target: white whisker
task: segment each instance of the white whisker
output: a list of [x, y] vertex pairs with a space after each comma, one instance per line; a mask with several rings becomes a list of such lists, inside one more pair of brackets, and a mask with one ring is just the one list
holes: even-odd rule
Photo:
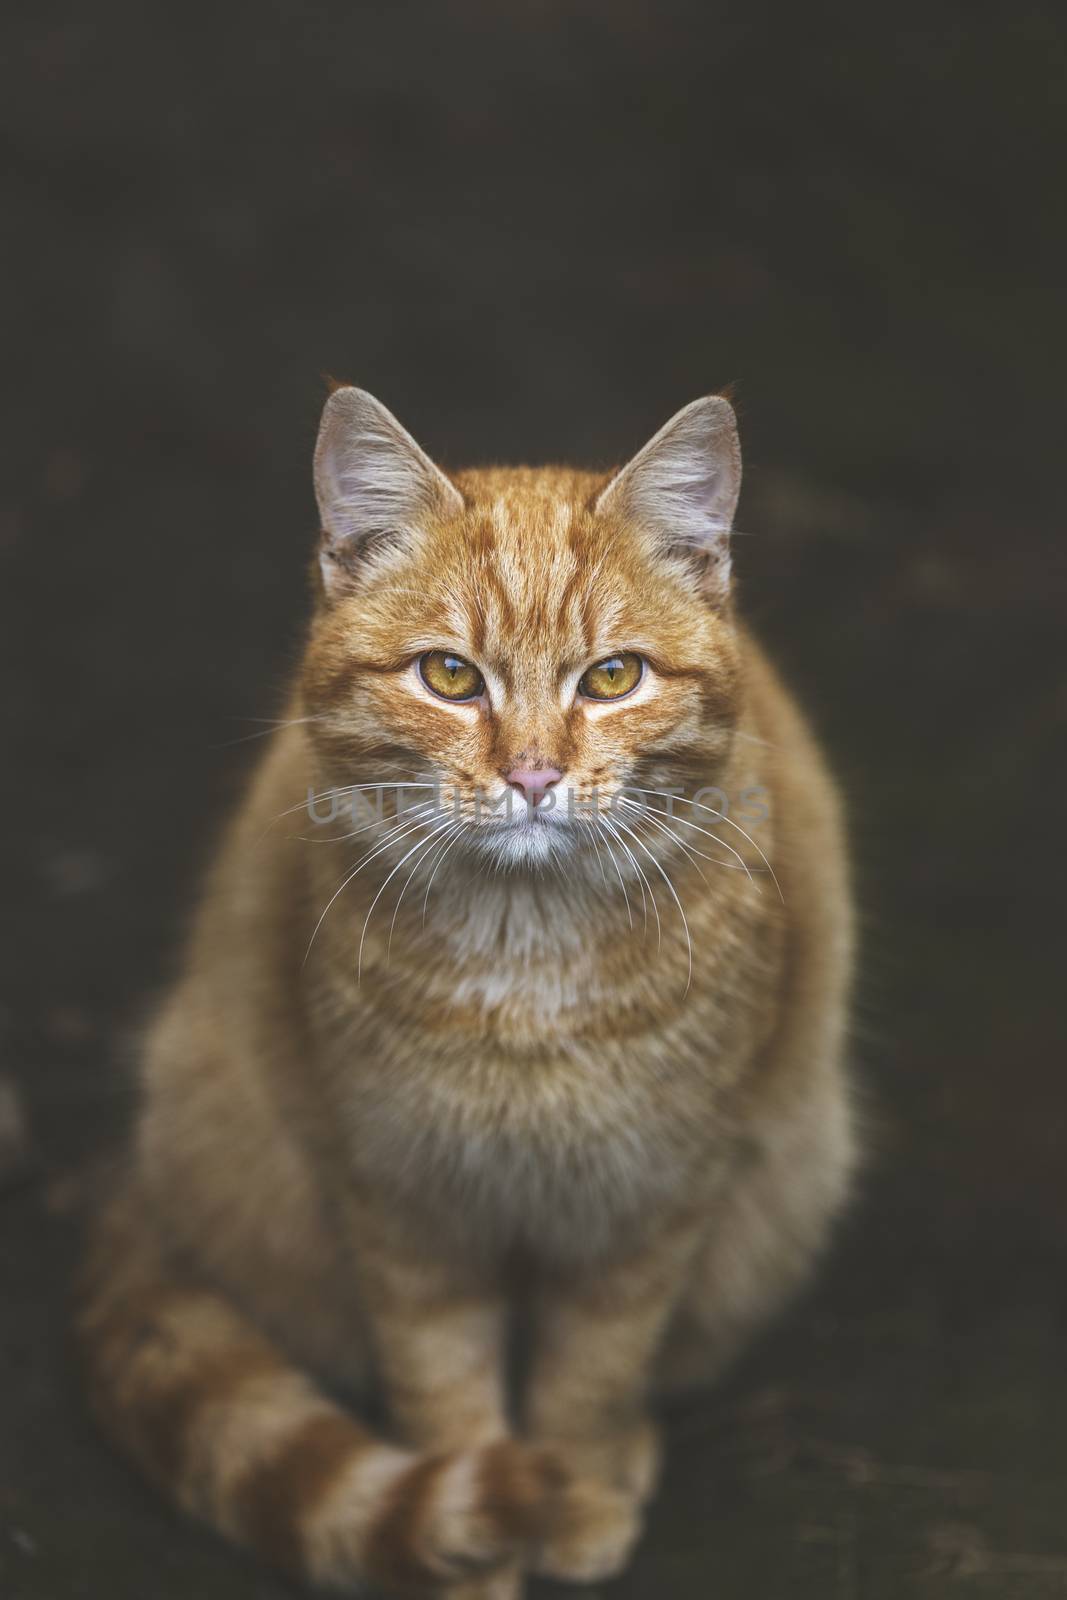
[[688, 845], [675, 833], [655, 818], [654, 808], [639, 805], [622, 797], [622, 802], [632, 810], [636, 818], [644, 821], [654, 827], [685, 853], [704, 882], [708, 881], [697, 860], [698, 856], [715, 864], [715, 858], [702, 851]]
[[[759, 893], [759, 886], [755, 884], [750, 867], [739, 852], [712, 832], [689, 820], [650, 806], [640, 806], [622, 796], [623, 802], [638, 810], [668, 817], [681, 825], [696, 831], [710, 839], [735, 858], [736, 862], [724, 862], [702, 851], [697, 852], [704, 858], [728, 870], [744, 871]], [[651, 794], [656, 791], [632, 791]], [[680, 837], [677, 842], [682, 845]]]
[[[678, 796], [666, 796], [661, 791], [641, 789], [631, 785], [632, 793], [643, 793], [655, 795], [660, 798], [669, 798], [706, 812], [722, 822], [738, 831], [759, 855], [768, 873], [771, 877], [780, 898], [784, 905], [784, 895], [769, 859], [755, 840], [741, 827], [724, 813], [701, 803]], [[733, 849], [722, 840], [717, 840], [725, 849]]]
[[[348, 832], [341, 835], [330, 835], [324, 838], [301, 835], [296, 836], [303, 842], [323, 844], [336, 844], [348, 841], [371, 828], [382, 826], [391, 819], [386, 816], [374, 816], [367, 822]], [[432, 814], [436, 808], [433, 800], [420, 802], [417, 806], [407, 807], [403, 812], [397, 813], [395, 820], [397, 825], [407, 820], [412, 820]]]
[[[387, 962], [391, 954], [391, 949], [397, 919], [403, 898], [413, 878], [418, 870], [433, 858], [435, 852], [431, 851], [429, 856], [424, 856], [417, 858], [408, 876], [405, 880], [391, 917], [387, 947]], [[439, 851], [441, 844], [448, 840], [448, 832], [446, 832], [444, 841], [439, 839], [436, 848]], [[453, 832], [464, 825], [452, 823], [450, 827]]]
[[460, 836], [468, 830], [470, 823], [461, 821], [456, 824], [454, 835], [450, 838], [446, 838], [443, 848], [432, 868], [424, 896], [422, 911], [422, 920], [425, 927], [429, 895], [433, 881], [442, 862]]
[[330, 714], [320, 714], [288, 719], [274, 719], [259, 717], [250, 717], [237, 719], [267, 725], [254, 732], [221, 743], [212, 747], [218, 749], [230, 748], [245, 742], [261, 739], [281, 730], [296, 726], [330, 721]]
[[375, 783], [356, 784], [329, 788], [316, 793], [310, 793], [301, 801], [277, 814], [268, 824], [257, 843], [283, 818], [324, 800], [344, 797], [367, 791], [391, 789], [436, 789], [438, 785], [428, 782], [408, 782], [384, 783], [380, 781]]
[[657, 859], [631, 828], [616, 817], [614, 822], [631, 836], [648, 857], [662, 877], [675, 903], [682, 921], [687, 943], [688, 963], [687, 983], [684, 992], [688, 993], [692, 978], [692, 943], [683, 907], [671, 879]]
[[397, 825], [390, 829], [374, 849], [364, 854], [354, 869], [346, 875], [327, 903], [316, 924], [303, 959], [303, 965], [306, 963], [317, 934], [326, 916], [336, 899], [366, 865], [378, 857], [400, 838], [405, 837], [417, 829], [428, 825], [429, 819], [420, 818], [413, 822]]
[[641, 888], [645, 930], [647, 934], [647, 909], [646, 886], [648, 896], [651, 900], [656, 920], [657, 932], [657, 949], [662, 947], [662, 926], [658, 906], [653, 889], [632, 851], [616, 830], [617, 817], [613, 823], [602, 817], [602, 823], [624, 852], [637, 873]]
[[[417, 841], [411, 848], [391, 870], [383, 881], [372, 901], [365, 920], [360, 940], [357, 964], [357, 986], [361, 981], [362, 959], [366, 936], [376, 906], [389, 883], [410, 857], [428, 845], [440, 832], [452, 825], [446, 820], [436, 827], [427, 837]], [[429, 825], [423, 822], [422, 826]]]
[[[607, 838], [605, 838], [604, 843], [619, 881], [622, 891], [630, 929], [632, 932], [633, 926], [632, 912], [625, 883], [616, 859]], [[593, 824], [589, 821], [590, 832], [594, 833]]]
[[591, 839], [596, 854], [603, 883], [606, 891], [610, 889], [596, 832], [588, 818], [580, 818], [579, 820]]

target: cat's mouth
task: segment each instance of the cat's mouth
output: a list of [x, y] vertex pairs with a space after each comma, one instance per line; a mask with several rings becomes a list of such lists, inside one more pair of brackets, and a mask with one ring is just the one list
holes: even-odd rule
[[575, 830], [565, 813], [559, 814], [523, 804], [512, 809], [511, 815], [484, 819], [477, 825], [469, 827], [466, 834], [467, 848], [488, 853], [501, 865], [546, 864], [571, 852], [575, 842]]
[[483, 825], [492, 829], [498, 829], [504, 832], [517, 830], [522, 831], [541, 831], [547, 828], [565, 826], [568, 820], [566, 815], [560, 815], [524, 806], [516, 809], [509, 818], [487, 820]]

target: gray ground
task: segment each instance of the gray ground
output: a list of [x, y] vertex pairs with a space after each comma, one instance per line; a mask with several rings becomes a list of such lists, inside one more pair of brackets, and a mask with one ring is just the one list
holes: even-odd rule
[[1062, 494], [1065, 24], [1058, 5], [926, 7], [923, 32], [875, 27], [862, 9], [615, 3], [396, 4], [222, 7], [202, 17], [156, 4], [9, 8], [0, 26], [0, 136], [5, 157], [1, 523], [3, 744], [0, 1071], [17, 1077], [29, 1117], [34, 1164], [7, 1161], [0, 1202], [0, 1592], [6, 1600], [281, 1599], [287, 1588], [168, 1512], [98, 1442], [84, 1416], [65, 1338], [65, 1302], [79, 1197], [71, 1175], [120, 1128], [130, 1105], [122, 1042], [165, 975], [197, 869], [256, 743], [299, 640], [303, 565], [313, 523], [307, 462], [326, 369], [375, 389], [446, 462], [472, 457], [611, 460], [695, 394], [735, 381], [749, 459], [738, 546], [747, 607], [821, 724], [850, 796], [866, 939], [855, 1048], [873, 1155], [861, 1200], [819, 1285], [711, 1401], [675, 1421], [670, 1470], [645, 1545], [615, 1594], [698, 1600], [879, 1600], [952, 1595], [1032, 1600], [1067, 1594], [1067, 1367], [1063, 1359], [1065, 1225], [1062, 808], [1066, 711]]

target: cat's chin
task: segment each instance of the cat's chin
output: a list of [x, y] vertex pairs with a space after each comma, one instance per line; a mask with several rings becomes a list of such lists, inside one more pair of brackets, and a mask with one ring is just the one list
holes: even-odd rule
[[499, 869], [546, 868], [560, 865], [573, 855], [575, 845], [574, 830], [565, 824], [544, 819], [520, 817], [507, 822], [481, 824], [470, 831], [465, 842], [471, 851], [490, 856]]

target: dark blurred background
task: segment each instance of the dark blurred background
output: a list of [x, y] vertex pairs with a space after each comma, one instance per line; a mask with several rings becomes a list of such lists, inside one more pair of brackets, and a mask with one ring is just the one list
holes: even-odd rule
[[17, 1079], [27, 1130], [21, 1154], [10, 1096], [0, 1206], [0, 1592], [11, 1600], [280, 1599], [287, 1587], [173, 1516], [98, 1443], [83, 1414], [63, 1327], [81, 1164], [119, 1130], [130, 1106], [122, 1043], [166, 975], [198, 870], [299, 647], [314, 512], [308, 467], [326, 371], [377, 392], [444, 463], [560, 458], [609, 464], [695, 395], [733, 384], [747, 453], [738, 553], [746, 607], [822, 729], [850, 798], [865, 947], [854, 1044], [872, 1151], [860, 1203], [817, 1287], [707, 1405], [677, 1420], [667, 1485], [621, 1597], [895, 1600], [902, 1596], [1058, 1597], [1067, 1592], [1066, 1083], [1063, 839], [1066, 713], [1063, 434], [1067, 20], [1060, 4], [926, 6], [916, 26], [892, 8], [443, 0], [435, 4], [55, 7], [8, 6], [0, 26], [0, 135], [3, 159], [2, 734], [0, 1077]]

